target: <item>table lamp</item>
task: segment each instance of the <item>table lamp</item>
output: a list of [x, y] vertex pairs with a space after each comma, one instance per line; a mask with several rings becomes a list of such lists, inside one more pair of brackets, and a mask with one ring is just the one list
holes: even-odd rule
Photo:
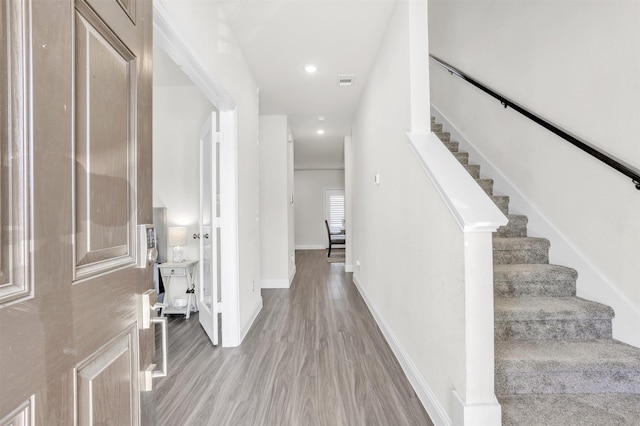
[[186, 227], [170, 227], [168, 230], [168, 242], [169, 246], [173, 246], [173, 262], [178, 263], [183, 261], [183, 246], [185, 246], [187, 241], [187, 232]]

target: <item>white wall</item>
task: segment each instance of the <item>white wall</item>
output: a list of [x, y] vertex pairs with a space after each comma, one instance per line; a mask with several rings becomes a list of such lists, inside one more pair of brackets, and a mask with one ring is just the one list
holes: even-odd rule
[[326, 230], [324, 222], [325, 218], [324, 203], [325, 189], [345, 189], [345, 170], [295, 170], [294, 174], [295, 178], [295, 247], [299, 249], [320, 249], [325, 248]]
[[[410, 71], [414, 69], [410, 52], [416, 46], [410, 43], [410, 34], [423, 42], [421, 57], [426, 56], [426, 7], [421, 11], [419, 2], [398, 2], [354, 120], [351, 144], [351, 163], [345, 167], [352, 167], [353, 237], [354, 279], [435, 424], [451, 424], [457, 402], [452, 399], [454, 390], [460, 395], [469, 395], [467, 387], [468, 376], [473, 375], [465, 346], [465, 236], [460, 225], [432, 182], [427, 177], [409, 147], [406, 133], [412, 129], [428, 128], [428, 115], [424, 115], [425, 124], [413, 123], [412, 107], [422, 111], [428, 108], [428, 92], [420, 99], [412, 98]], [[490, 375], [486, 399], [475, 403], [492, 405], [492, 412], [500, 418], [492, 387], [493, 356], [490, 352], [482, 362], [488, 361]], [[415, 13], [424, 12], [422, 26], [416, 29]], [[373, 183], [376, 172], [380, 174], [380, 185]], [[491, 327], [489, 327], [489, 343], [492, 347]], [[482, 419], [476, 419], [476, 424], [482, 424]]]
[[292, 143], [289, 143], [289, 131], [286, 115], [260, 115], [259, 120], [260, 156], [260, 173], [261, 269], [261, 283], [263, 288], [288, 288], [294, 272], [295, 264], [291, 259], [294, 250], [293, 245], [293, 219], [291, 199], [293, 180], [292, 172], [293, 166]]
[[[607, 2], [589, 1], [555, 2], [529, 0], [516, 2], [492, 1], [430, 1], [430, 51], [515, 101], [640, 169], [640, 151], [638, 147], [640, 99], [640, 2]], [[530, 235], [550, 237], [551, 241], [551, 261], [578, 269], [578, 295], [611, 305], [616, 311], [613, 336], [640, 347], [640, 298], [638, 250], [640, 246], [640, 195], [630, 180], [529, 121], [436, 66], [431, 67], [432, 104], [505, 179], [496, 183], [497, 190], [505, 192], [511, 185], [518, 193], [512, 193], [512, 211], [528, 214]]]
[[262, 307], [262, 300], [259, 287], [260, 273], [259, 189], [258, 164], [259, 160], [258, 137], [258, 89], [250, 70], [235, 41], [218, 1], [212, 0], [194, 0], [186, 2], [181, 1], [157, 0], [180, 29], [181, 34], [206, 68], [210, 70], [214, 80], [227, 91], [237, 111], [237, 161], [240, 166], [237, 177], [238, 195], [238, 236], [239, 280], [238, 297], [240, 308], [240, 322], [244, 335]]
[[[199, 131], [205, 120], [214, 108], [195, 86], [153, 86], [153, 119], [154, 123], [153, 134], [153, 207], [167, 207], [167, 226], [187, 226], [188, 236], [199, 232]], [[184, 255], [185, 259], [199, 259], [199, 241], [188, 237]], [[170, 246], [167, 251], [169, 262], [172, 256]]]

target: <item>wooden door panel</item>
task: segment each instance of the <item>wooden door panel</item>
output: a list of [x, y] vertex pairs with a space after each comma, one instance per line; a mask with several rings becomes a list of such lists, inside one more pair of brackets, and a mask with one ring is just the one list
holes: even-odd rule
[[144, 3], [140, 0], [75, 0], [77, 9], [81, 10], [88, 9], [94, 11], [112, 30], [120, 39], [125, 40], [127, 45], [134, 51], [138, 51], [138, 47], [142, 40], [140, 37], [139, 25], [144, 25], [144, 20], [137, 17], [140, 12], [137, 7], [137, 3]]
[[79, 8], [75, 20], [75, 85], [76, 99], [75, 188], [74, 210], [76, 263], [75, 278], [80, 279], [106, 271], [135, 263], [135, 217], [136, 201], [132, 190], [135, 186], [135, 101], [136, 59], [131, 52], [91, 10]]
[[136, 18], [136, 13], [135, 8], [136, 2], [133, 0], [116, 0], [123, 10], [134, 24], [135, 24]]
[[137, 425], [138, 421], [137, 375], [137, 364], [135, 359], [137, 338], [135, 329], [131, 329], [125, 334], [118, 337], [97, 351], [86, 361], [80, 364], [76, 371], [76, 404], [78, 408], [77, 419], [77, 424], [82, 425], [99, 424], [110, 425]]

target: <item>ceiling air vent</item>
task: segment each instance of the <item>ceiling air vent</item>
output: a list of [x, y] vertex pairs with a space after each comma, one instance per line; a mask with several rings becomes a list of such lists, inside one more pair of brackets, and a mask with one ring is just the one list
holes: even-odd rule
[[337, 85], [340, 86], [349, 86], [353, 85], [355, 79], [355, 75], [338, 75], [337, 78]]

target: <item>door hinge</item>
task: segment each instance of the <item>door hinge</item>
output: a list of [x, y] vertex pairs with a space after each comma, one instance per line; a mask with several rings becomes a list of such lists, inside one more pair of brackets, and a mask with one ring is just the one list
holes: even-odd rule
[[218, 313], [222, 312], [222, 308], [223, 306], [222, 302], [217, 302], [216, 305], [217, 312], [216, 310], [217, 314]]
[[222, 218], [220, 217], [216, 217], [215, 220], [215, 227], [217, 228], [221, 228], [222, 226]]
[[216, 143], [220, 143], [223, 142], [223, 134], [222, 132], [219, 132], [215, 133], [215, 139]]

